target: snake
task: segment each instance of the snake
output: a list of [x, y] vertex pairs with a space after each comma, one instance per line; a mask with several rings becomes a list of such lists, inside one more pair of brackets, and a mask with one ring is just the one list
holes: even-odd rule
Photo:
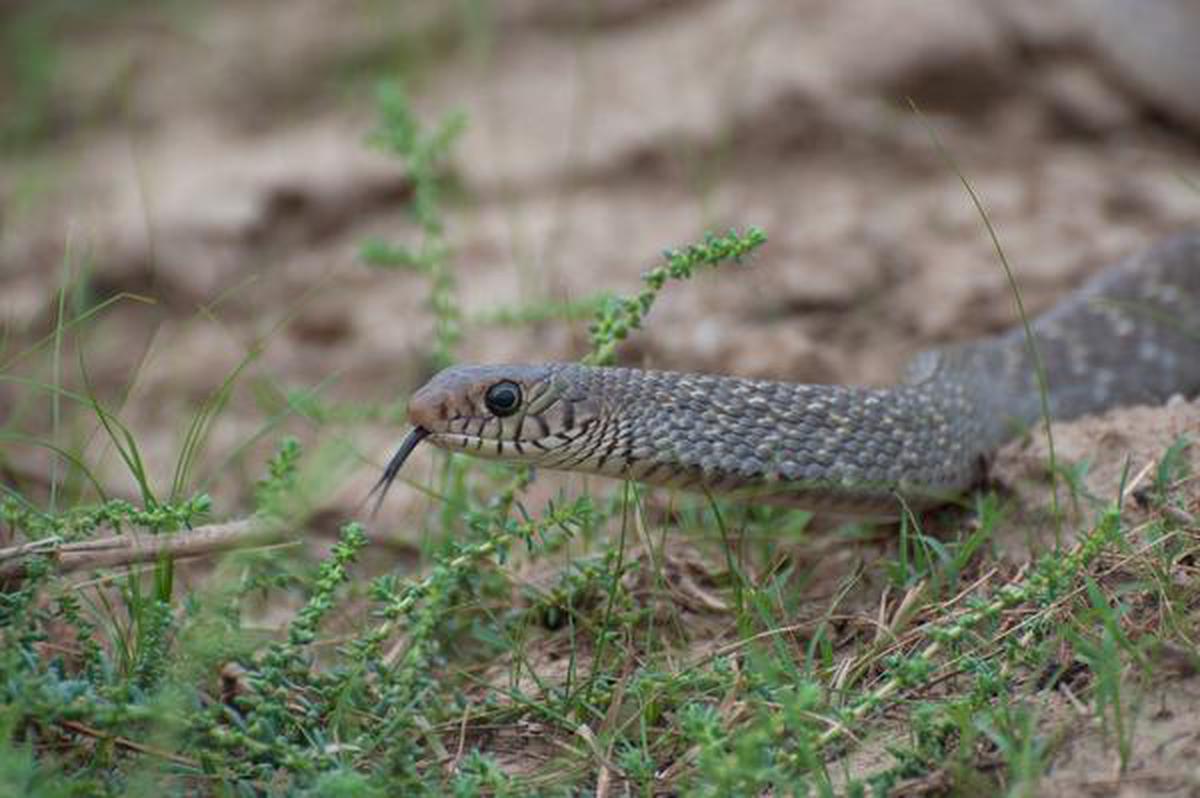
[[1173, 235], [1101, 271], [1040, 316], [1000, 333], [918, 353], [892, 387], [815, 384], [572, 363], [454, 365], [438, 373], [409, 397], [407, 412], [412, 427], [372, 490], [379, 504], [412, 451], [423, 441], [447, 450], [547, 469], [578, 472], [803, 509], [834, 517], [883, 521], [957, 499], [984, 477], [990, 455], [1001, 445], [1044, 420], [1067, 420], [1129, 404], [1155, 404], [1200, 391], [1200, 231]]

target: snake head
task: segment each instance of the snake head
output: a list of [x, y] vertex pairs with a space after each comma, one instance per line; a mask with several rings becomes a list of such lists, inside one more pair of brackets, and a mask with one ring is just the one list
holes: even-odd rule
[[376, 510], [406, 459], [420, 442], [427, 440], [440, 448], [468, 452], [475, 456], [536, 462], [568, 445], [576, 438], [575, 430], [587, 429], [597, 415], [596, 403], [577, 390], [563, 375], [573, 367], [568, 364], [463, 365], [450, 367], [437, 374], [411, 396], [407, 409], [412, 428], [369, 495], [378, 493]]

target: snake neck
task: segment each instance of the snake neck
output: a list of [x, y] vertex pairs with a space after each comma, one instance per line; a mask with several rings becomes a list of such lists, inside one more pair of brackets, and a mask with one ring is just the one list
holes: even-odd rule
[[[554, 404], [543, 411], [552, 432], [516, 455], [503, 443], [481, 447], [483, 455], [520, 460], [549, 468], [599, 474], [657, 485], [745, 497], [768, 503], [798, 506], [828, 514], [879, 519], [897, 516], [899, 494], [915, 508], [949, 500], [978, 478], [984, 417], [975, 410], [966, 386], [949, 378], [879, 389], [832, 385], [809, 385], [712, 375], [556, 364], [552, 372]], [[557, 426], [563, 416], [572, 419], [569, 430]]]
[[1200, 234], [1190, 234], [1168, 240], [1105, 271], [1025, 327], [918, 356], [901, 385], [880, 389], [749, 380], [728, 377], [562, 366], [561, 378], [577, 395], [599, 400], [596, 436], [582, 436], [588, 447], [549, 459], [551, 465], [662, 484], [730, 492], [752, 491], [770, 501], [849, 515], [877, 517], [897, 509], [897, 495], [916, 507], [934, 504], [960, 493], [979, 479], [985, 456], [1044, 416], [1064, 420], [1122, 405], [1163, 402], [1174, 394], [1200, 392]]

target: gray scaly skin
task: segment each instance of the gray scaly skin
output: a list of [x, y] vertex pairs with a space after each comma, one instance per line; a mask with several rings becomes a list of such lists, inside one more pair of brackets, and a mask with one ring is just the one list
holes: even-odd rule
[[[423, 439], [443, 448], [547, 468], [599, 474], [658, 485], [740, 495], [838, 516], [884, 519], [954, 498], [979, 480], [986, 455], [1040, 418], [1042, 410], [1034, 361], [1022, 326], [1002, 334], [918, 355], [900, 385], [883, 389], [818, 385], [560, 363], [533, 365], [464, 365], [443, 370], [412, 396], [408, 413], [414, 428], [376, 486], [381, 498], [410, 452]], [[1046, 373], [1051, 417], [1062, 420], [1132, 403], [1160, 403], [1174, 394], [1200, 392], [1200, 232], [1171, 238], [1104, 271], [1032, 324]], [[489, 404], [489, 390], [517, 403], [499, 414]]]

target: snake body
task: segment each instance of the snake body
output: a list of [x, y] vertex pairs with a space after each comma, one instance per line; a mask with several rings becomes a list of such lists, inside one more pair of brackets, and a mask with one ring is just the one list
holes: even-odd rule
[[[817, 385], [567, 363], [455, 366], [440, 372], [410, 398], [409, 415], [414, 428], [376, 486], [386, 489], [415, 445], [424, 439], [442, 448], [548, 468], [593, 473], [659, 485], [741, 495], [835, 515], [868, 518], [897, 517], [904, 505], [919, 508], [951, 499], [979, 480], [987, 454], [1042, 417], [1042, 400], [1032, 347], [1023, 326], [1004, 333], [917, 355], [900, 384], [887, 388]], [[1200, 391], [1200, 233], [1175, 236], [1102, 272], [1030, 324], [1047, 381], [1046, 399], [1052, 419], [1068, 419], [1119, 405], [1162, 402], [1170, 396]]]

